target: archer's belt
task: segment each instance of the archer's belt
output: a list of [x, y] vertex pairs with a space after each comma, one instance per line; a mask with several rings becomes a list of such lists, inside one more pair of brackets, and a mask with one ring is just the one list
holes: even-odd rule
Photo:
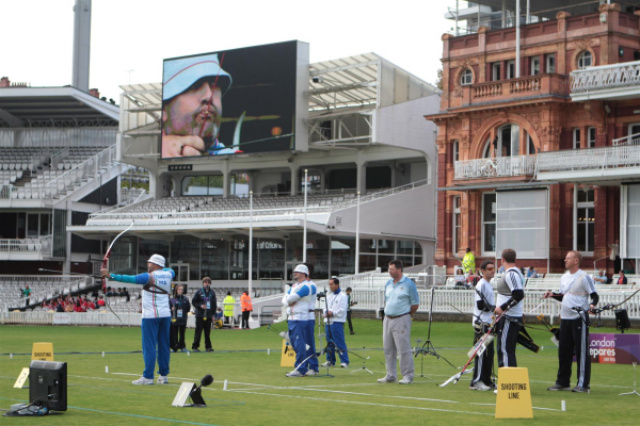
[[399, 318], [404, 316], [410, 314], [410, 312], [408, 312], [395, 316], [385, 315], [386, 318], [393, 319]]

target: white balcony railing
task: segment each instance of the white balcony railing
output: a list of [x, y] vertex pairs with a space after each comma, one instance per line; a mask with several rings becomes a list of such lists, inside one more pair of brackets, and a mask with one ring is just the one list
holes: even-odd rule
[[492, 177], [504, 177], [532, 175], [534, 173], [536, 164], [536, 155], [530, 155], [526, 156], [522, 156], [487, 158], [462, 161], [456, 161], [454, 167], [454, 179], [470, 179]]
[[637, 134], [634, 134], [619, 138], [613, 140], [612, 146], [629, 145], [640, 145], [640, 133], [635, 133]]
[[592, 148], [584, 149], [568, 150], [539, 153], [537, 156], [537, 172], [560, 171], [566, 171], [590, 169], [599, 169], [629, 167], [635, 167], [640, 165], [640, 145], [620, 145], [613, 147]]
[[50, 253], [52, 240], [51, 236], [45, 236], [38, 238], [12, 239], [0, 239], [0, 252], [23, 253], [38, 253], [45, 255]]
[[640, 61], [624, 63], [587, 68], [571, 72], [571, 89], [572, 95], [599, 90], [636, 86], [640, 86]]

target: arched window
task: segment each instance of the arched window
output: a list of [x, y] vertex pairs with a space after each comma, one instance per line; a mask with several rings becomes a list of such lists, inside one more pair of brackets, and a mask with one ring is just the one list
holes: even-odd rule
[[461, 85], [469, 85], [473, 83], [473, 75], [472, 71], [468, 68], [467, 68], [461, 73], [460, 82]]
[[506, 124], [496, 130], [496, 135], [494, 139], [489, 138], [486, 142], [483, 151], [483, 158], [500, 157], [508, 157], [520, 155], [520, 127], [516, 124]]
[[590, 51], [585, 50], [581, 52], [578, 56], [577, 61], [577, 65], [579, 69], [582, 69], [593, 66], [593, 59], [592, 55]]

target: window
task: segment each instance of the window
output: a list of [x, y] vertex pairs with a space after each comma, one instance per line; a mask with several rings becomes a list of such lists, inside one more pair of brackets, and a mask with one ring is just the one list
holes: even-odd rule
[[532, 76], [541, 74], [540, 73], [540, 57], [536, 56], [530, 58], [530, 72]]
[[588, 147], [591, 148], [595, 147], [596, 141], [596, 131], [595, 127], [589, 127], [588, 130]]
[[452, 202], [453, 200], [453, 224], [452, 231], [453, 229], [452, 242], [452, 252], [455, 256], [462, 245], [461, 239], [462, 237], [462, 229], [461, 206], [461, 196], [454, 196]]
[[456, 140], [454, 140], [452, 144], [452, 154], [453, 160], [454, 162], [459, 161], [459, 142]]
[[548, 75], [549, 74], [555, 73], [555, 54], [548, 54], [545, 56], [546, 60], [546, 66], [545, 71]]
[[473, 76], [472, 71], [468, 68], [466, 68], [461, 74], [460, 84], [463, 85], [468, 85], [472, 84], [473, 80]]
[[594, 202], [594, 189], [578, 189], [576, 186], [575, 198], [576, 196], [575, 211], [575, 234], [574, 241], [575, 249], [585, 254], [593, 255], [594, 245], [595, 213]]
[[593, 61], [591, 52], [587, 51], [582, 51], [578, 56], [577, 65], [579, 69], [582, 69], [593, 66]]
[[501, 66], [500, 62], [496, 62], [491, 64], [491, 80], [493, 81], [497, 81], [501, 79]]
[[513, 60], [511, 60], [507, 62], [506, 67], [506, 73], [507, 73], [506, 77], [507, 79], [511, 79], [515, 78], [515, 61]]
[[492, 156], [493, 151], [492, 150], [492, 141], [490, 137], [486, 140], [485, 147], [483, 151], [483, 158], [491, 158]]
[[527, 132], [527, 155], [532, 155], [536, 154], [536, 151], [535, 146], [531, 137]]
[[498, 129], [497, 134], [496, 157], [511, 157], [520, 155], [520, 130], [518, 125], [514, 124], [508, 124]]
[[482, 219], [483, 223], [482, 232], [482, 239], [483, 255], [494, 254], [496, 250], [496, 193], [483, 193]]
[[628, 125], [628, 136], [632, 136], [635, 135], [637, 136], [627, 139], [626, 144], [635, 145], [640, 145], [640, 123], [633, 123]]
[[572, 148], [575, 149], [579, 149], [580, 147], [580, 129], [578, 128], [574, 128], [572, 134], [573, 132]]

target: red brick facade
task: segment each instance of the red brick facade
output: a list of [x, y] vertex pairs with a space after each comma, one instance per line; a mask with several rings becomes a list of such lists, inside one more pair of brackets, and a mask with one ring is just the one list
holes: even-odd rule
[[[588, 182], [536, 182], [534, 173], [503, 177], [455, 178], [454, 156], [456, 143], [459, 161], [495, 157], [496, 149], [490, 147], [502, 125], [516, 125], [519, 129], [518, 152], [522, 155], [574, 149], [574, 135], [579, 134], [579, 148], [611, 146], [613, 139], [626, 136], [630, 124], [640, 122], [638, 100], [599, 100], [580, 102], [572, 102], [570, 73], [590, 57], [592, 66], [634, 61], [640, 51], [640, 19], [637, 15], [621, 12], [618, 4], [602, 4], [599, 13], [577, 16], [564, 12], [557, 13], [555, 20], [526, 25], [521, 28], [521, 46], [520, 79], [511, 74], [514, 65], [516, 36], [514, 28], [490, 31], [482, 26], [476, 34], [457, 37], [443, 35], [443, 89], [440, 114], [426, 117], [438, 124], [438, 185], [440, 189], [438, 196], [438, 219], [436, 264], [446, 266], [449, 274], [459, 262], [453, 254], [453, 198], [461, 196], [462, 236], [456, 254], [462, 258], [466, 247], [470, 247], [476, 255], [478, 266], [483, 258], [482, 225], [482, 194], [513, 184], [535, 183], [549, 190], [549, 259], [520, 259], [518, 264], [525, 267], [533, 264], [539, 272], [559, 272], [564, 269], [562, 260], [566, 251], [574, 248], [574, 185], [593, 191], [595, 219], [593, 248], [587, 253], [582, 267], [593, 270], [593, 261], [600, 259], [596, 267], [613, 271], [613, 262], [608, 260], [609, 246], [619, 239], [620, 225], [620, 183], [595, 184]], [[471, 74], [471, 81], [460, 82], [465, 72]]]

